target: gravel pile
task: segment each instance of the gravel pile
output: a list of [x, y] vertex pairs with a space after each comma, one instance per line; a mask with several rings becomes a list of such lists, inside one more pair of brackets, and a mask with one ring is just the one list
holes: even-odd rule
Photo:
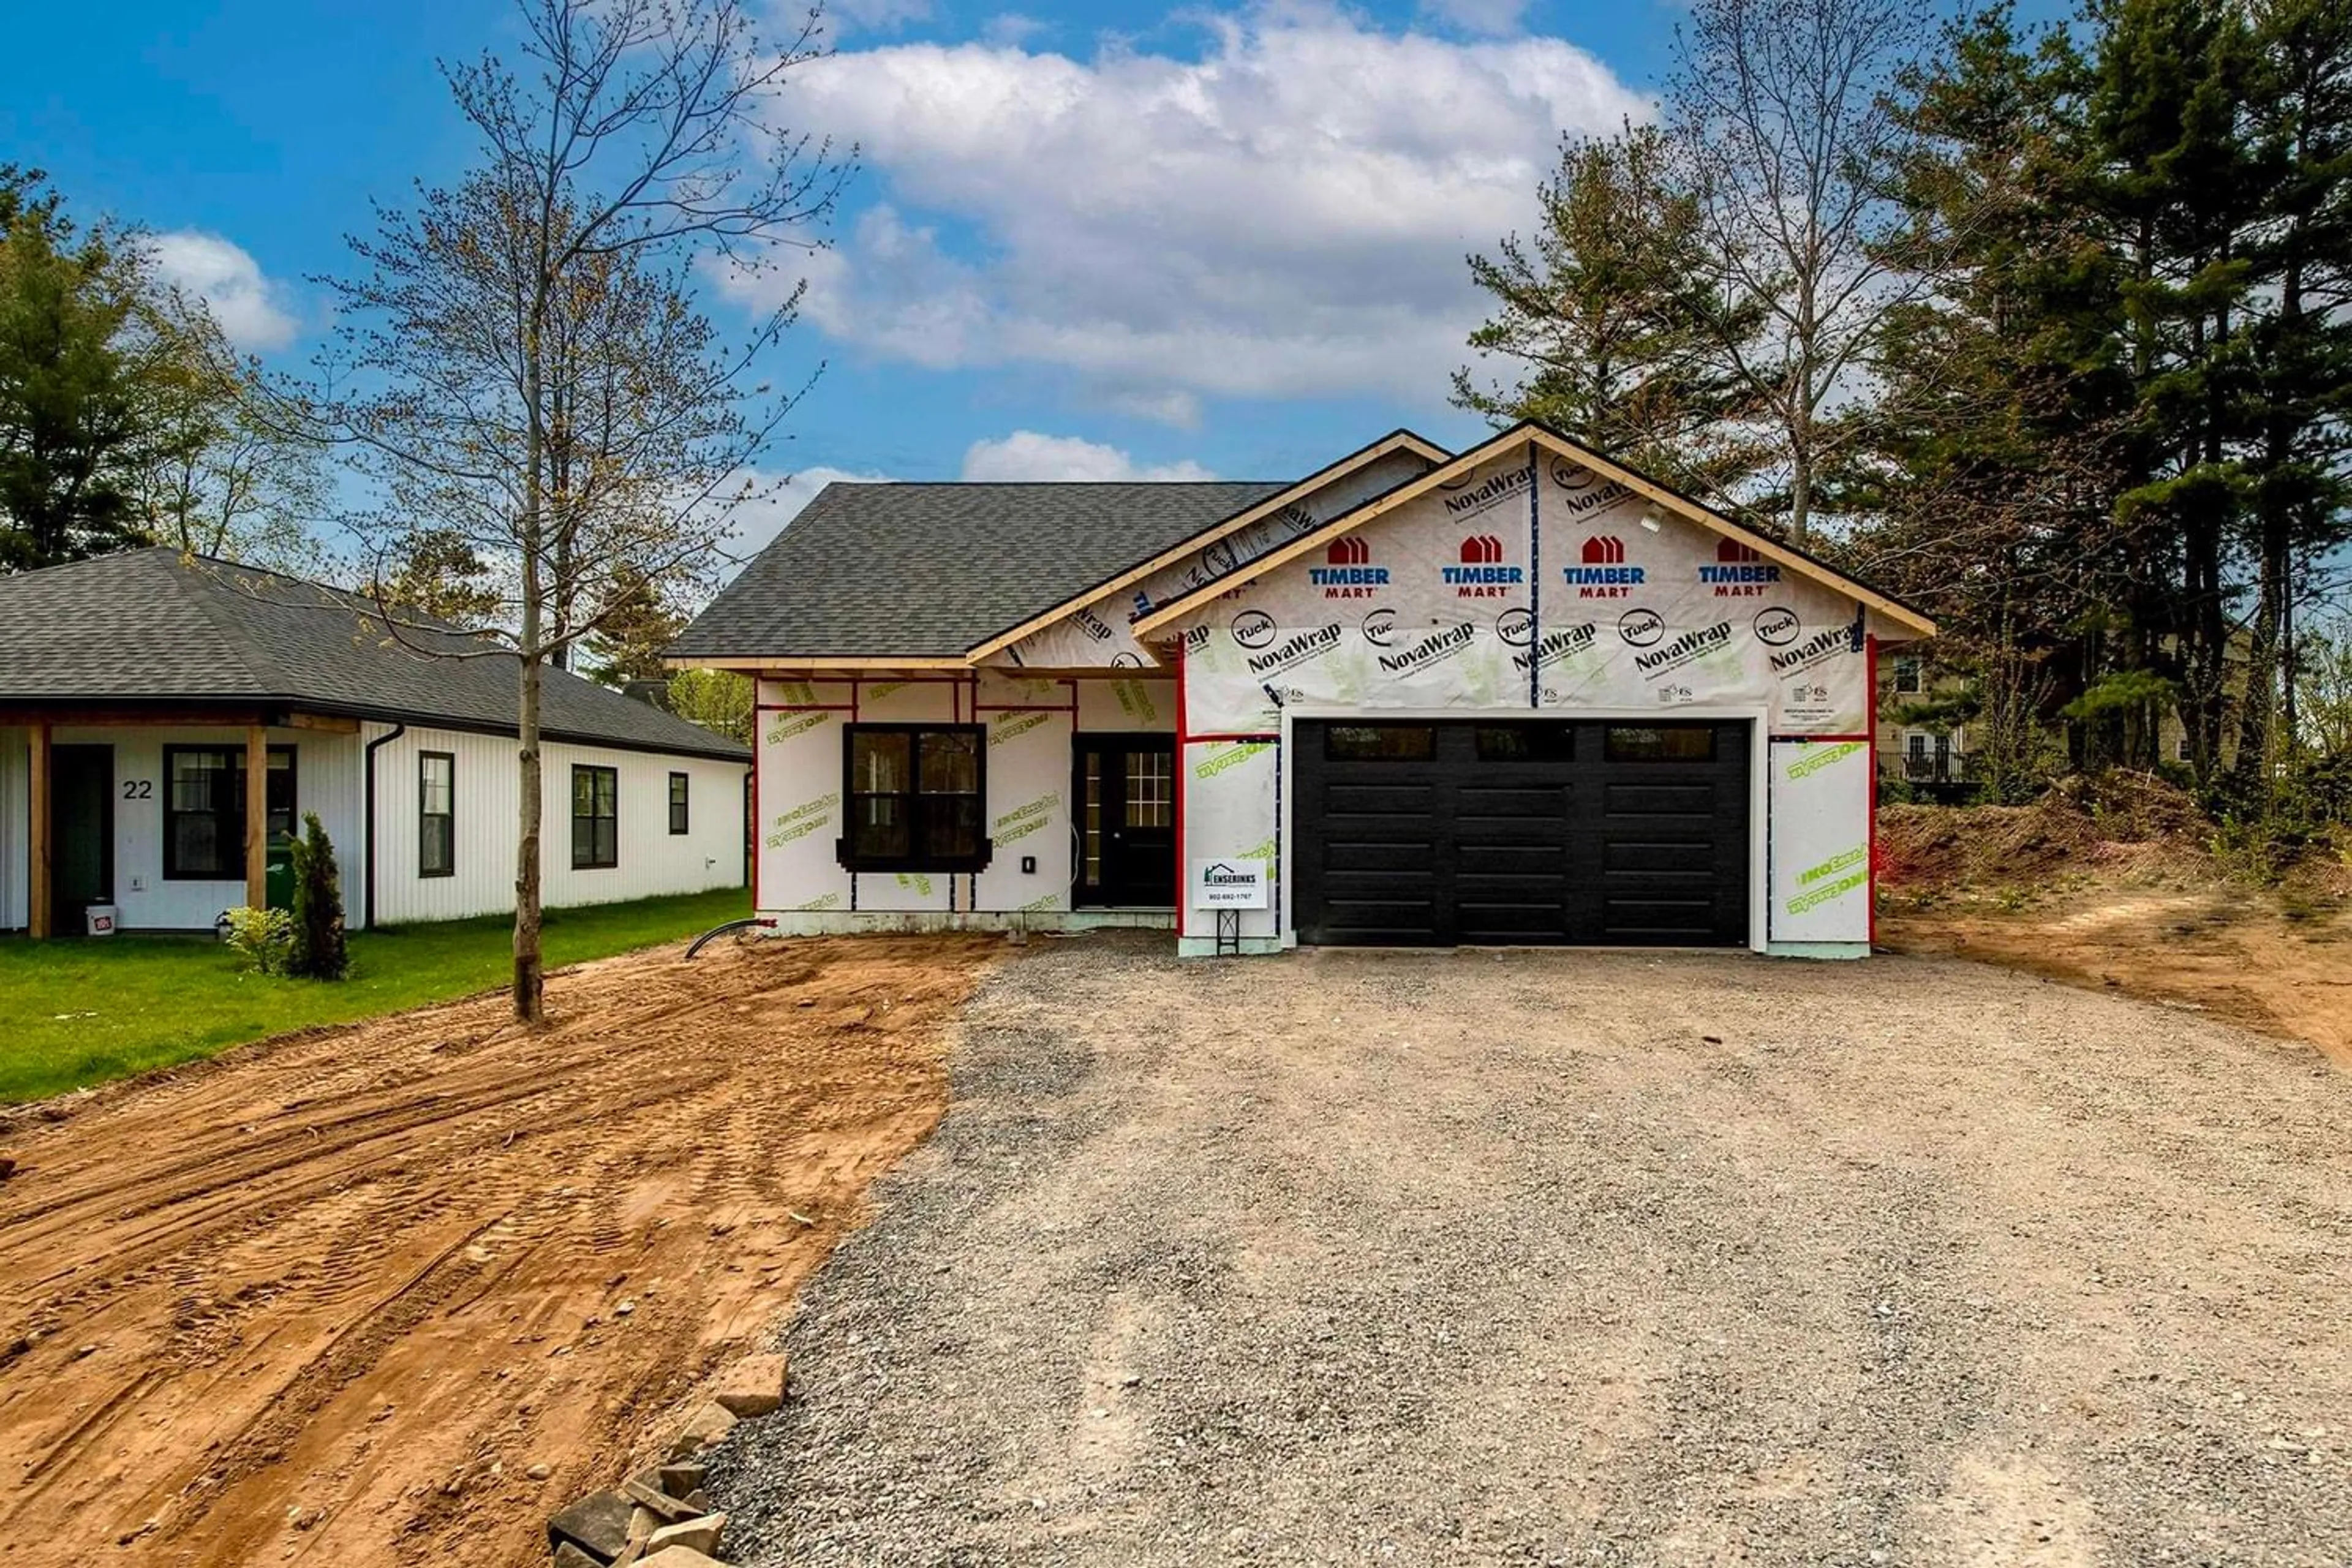
[[936, 1136], [878, 1190], [879, 1213], [803, 1290], [785, 1411], [742, 1426], [712, 1456], [709, 1482], [741, 1563], [2327, 1563], [2352, 1562], [2352, 1079], [2306, 1051], [2175, 1013], [1953, 962], [1790, 964], [1736, 955], [1344, 953], [1179, 965], [1160, 939], [1044, 942], [975, 998], [954, 1061], [956, 1105]]

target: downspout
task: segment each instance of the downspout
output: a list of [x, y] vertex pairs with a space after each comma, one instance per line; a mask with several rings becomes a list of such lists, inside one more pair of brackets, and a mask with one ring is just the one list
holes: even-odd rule
[[377, 828], [375, 754], [381, 747], [404, 735], [407, 726], [402, 721], [386, 733], [366, 744], [363, 752], [364, 798], [364, 864], [366, 882], [363, 898], [363, 928], [372, 931], [375, 928], [377, 878]]

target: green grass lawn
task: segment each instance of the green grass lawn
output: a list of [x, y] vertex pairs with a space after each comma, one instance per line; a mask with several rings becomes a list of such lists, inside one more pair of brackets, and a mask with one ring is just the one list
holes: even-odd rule
[[[0, 1104], [22, 1101], [215, 1053], [226, 1047], [312, 1026], [350, 1022], [505, 985], [511, 976], [511, 918], [503, 916], [354, 934], [350, 940], [353, 975], [337, 984], [243, 973], [232, 951], [208, 938], [126, 936], [99, 941], [0, 941]], [[548, 912], [544, 933], [545, 963], [553, 967], [677, 941], [751, 912], [746, 890], [732, 889]]]

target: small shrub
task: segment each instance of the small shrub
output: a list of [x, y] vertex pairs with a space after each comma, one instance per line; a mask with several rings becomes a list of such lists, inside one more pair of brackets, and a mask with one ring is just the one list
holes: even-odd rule
[[226, 942], [239, 956], [246, 970], [273, 976], [287, 973], [294, 944], [295, 929], [292, 916], [287, 910], [242, 907], [227, 910], [228, 931]]
[[305, 833], [292, 844], [293, 910], [290, 919], [293, 937], [287, 973], [315, 979], [339, 981], [348, 975], [349, 964], [339, 873], [333, 847], [315, 812], [304, 816]]

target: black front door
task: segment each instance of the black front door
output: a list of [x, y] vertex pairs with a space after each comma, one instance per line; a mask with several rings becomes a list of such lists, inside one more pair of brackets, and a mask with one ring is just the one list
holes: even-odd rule
[[1073, 900], [1078, 905], [1172, 908], [1176, 892], [1173, 742], [1167, 734], [1079, 734], [1076, 739], [1074, 797], [1077, 803], [1077, 861]]
[[79, 933], [88, 905], [112, 901], [112, 803], [115, 785], [112, 748], [109, 745], [70, 744], [55, 746], [51, 753], [51, 826], [50, 858], [55, 929], [60, 932]]

